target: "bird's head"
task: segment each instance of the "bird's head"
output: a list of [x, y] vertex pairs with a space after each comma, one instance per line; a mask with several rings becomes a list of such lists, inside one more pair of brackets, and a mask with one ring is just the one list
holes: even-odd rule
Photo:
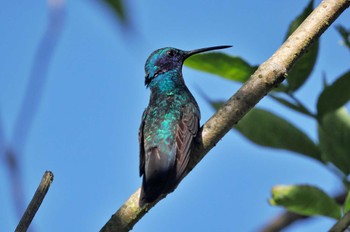
[[174, 70], [182, 71], [181, 70], [184, 61], [189, 57], [195, 54], [213, 50], [222, 49], [232, 47], [230, 46], [214, 46], [216, 47], [211, 47], [198, 49], [190, 51], [183, 51], [175, 48], [167, 47], [159, 49], [153, 52], [148, 58], [145, 65], [145, 70], [146, 74], [145, 81], [145, 85], [147, 86], [151, 83], [153, 79], [157, 77], [159, 74]]

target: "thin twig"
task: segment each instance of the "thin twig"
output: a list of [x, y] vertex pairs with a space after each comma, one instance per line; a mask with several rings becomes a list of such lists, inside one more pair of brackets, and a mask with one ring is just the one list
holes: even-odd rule
[[44, 88], [48, 76], [49, 66], [54, 54], [54, 52], [62, 31], [65, 17], [65, 9], [63, 0], [49, 0], [49, 18], [46, 30], [37, 48], [25, 93], [21, 106], [14, 125], [13, 136], [11, 140], [12, 146], [16, 148], [16, 154], [19, 158], [22, 155], [25, 144], [36, 114], [38, 111]]
[[[287, 72], [306, 50], [311, 45], [312, 41], [318, 38], [331, 24], [350, 4], [350, 0], [324, 0], [274, 54], [266, 62], [262, 64], [246, 83], [206, 122], [202, 128], [202, 141], [195, 148], [191, 154], [192, 159], [189, 172], [216, 144], [232, 127], [236, 123], [270, 91], [284, 80]], [[139, 190], [136, 191], [121, 207], [110, 219], [101, 230], [103, 232], [109, 232], [116, 231], [120, 232], [129, 231], [145, 213], [153, 207], [157, 202], [140, 208], [138, 203], [139, 199]]]
[[350, 211], [349, 211], [328, 231], [331, 232], [344, 232], [346, 229], [350, 227]]
[[258, 231], [265, 232], [278, 232], [287, 227], [293, 223], [297, 221], [305, 219], [309, 219], [311, 217], [305, 216], [304, 216], [291, 212], [286, 211], [274, 219], [273, 220], [272, 222], [267, 225], [261, 230]]
[[296, 96], [292, 93], [288, 93], [288, 96], [295, 101], [298, 106], [308, 115], [314, 118], [315, 119], [317, 119], [317, 115], [311, 112], [297, 97], [294, 97]]
[[31, 201], [23, 215], [17, 227], [16, 228], [15, 232], [26, 232], [31, 223], [43, 200], [45, 197], [53, 180], [53, 173], [50, 171], [46, 171], [44, 174], [42, 179]]

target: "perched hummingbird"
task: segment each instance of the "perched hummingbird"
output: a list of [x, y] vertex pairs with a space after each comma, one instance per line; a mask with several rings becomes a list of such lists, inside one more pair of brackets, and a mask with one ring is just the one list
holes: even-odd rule
[[182, 66], [186, 58], [198, 53], [219, 49], [228, 48], [232, 46], [216, 46], [189, 51], [184, 51], [169, 47], [159, 49], [153, 52], [146, 61], [145, 68], [145, 85], [150, 88], [151, 92], [149, 104], [142, 116], [142, 120], [139, 131], [140, 157], [140, 176], [143, 176], [143, 180], [140, 198], [140, 206], [155, 201], [159, 196], [167, 194], [173, 191], [182, 179], [184, 175], [190, 159], [190, 155], [193, 143], [198, 133], [200, 117], [200, 111], [196, 101], [186, 86], [182, 74]]

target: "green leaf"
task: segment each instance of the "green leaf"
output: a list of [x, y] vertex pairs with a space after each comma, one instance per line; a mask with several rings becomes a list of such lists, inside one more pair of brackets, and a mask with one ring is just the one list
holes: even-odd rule
[[269, 201], [271, 205], [278, 206], [283, 206], [288, 210], [299, 214], [309, 216], [316, 215], [320, 215], [329, 217], [337, 219], [341, 219], [341, 207], [336, 203], [334, 199], [329, 196], [323, 191], [316, 187], [305, 185], [293, 185], [287, 186], [281, 185], [272, 188], [272, 197]]
[[349, 191], [346, 197], [346, 199], [344, 205], [344, 214], [350, 211], [350, 191]]
[[125, 25], [128, 23], [128, 19], [126, 14], [124, 5], [123, 0], [104, 0], [113, 10], [116, 14], [122, 23]]
[[318, 99], [317, 107], [318, 111], [318, 117], [320, 118], [327, 113], [335, 110], [346, 104], [350, 99], [350, 70], [349, 70], [339, 78], [331, 85], [330, 86], [326, 86], [320, 95]]
[[319, 140], [321, 151], [321, 156], [324, 161], [333, 163], [337, 167], [345, 174], [350, 174], [350, 117], [346, 109], [343, 107], [336, 111], [327, 114], [322, 118], [318, 127], [319, 135]]
[[320, 160], [320, 152], [318, 148], [314, 143], [307, 135], [290, 123], [284, 119], [270, 112], [261, 109], [253, 108], [235, 127], [239, 132], [252, 141], [260, 145], [269, 147], [285, 149], [306, 155], [315, 159]]
[[344, 45], [348, 47], [350, 50], [350, 30], [347, 29], [341, 25], [337, 25], [336, 28], [337, 30], [340, 34], [343, 40]]
[[[244, 136], [248, 139], [257, 144], [268, 147], [284, 149], [300, 153], [318, 160], [321, 160], [320, 152], [317, 146], [308, 136], [289, 122], [270, 112], [261, 109], [253, 108], [248, 114], [243, 117], [234, 128], [240, 132]], [[212, 107], [218, 108], [222, 102], [211, 102]]]
[[[302, 55], [302, 56], [294, 65], [292, 69], [288, 72], [287, 81], [288, 82], [287, 87], [287, 92], [293, 92], [302, 86], [307, 79], [310, 75], [316, 62], [319, 46], [318, 40], [315, 40], [306, 53]], [[305, 8], [303, 12], [292, 22], [287, 33], [286, 39], [294, 32], [307, 17], [313, 10], [313, 1], [310, 1], [309, 5]]]
[[311, 113], [303, 106], [296, 103], [291, 102], [283, 98], [281, 98], [275, 95], [270, 94], [269, 96], [278, 102], [287, 107], [291, 109], [306, 115], [308, 116], [312, 116], [313, 117], [312, 113]]
[[191, 68], [206, 72], [213, 74], [218, 75], [227, 79], [240, 82], [244, 82], [250, 77], [257, 67], [252, 66], [242, 59], [238, 57], [230, 56], [224, 53], [212, 52], [213, 53], [199, 54], [189, 58], [185, 61], [185, 65]]

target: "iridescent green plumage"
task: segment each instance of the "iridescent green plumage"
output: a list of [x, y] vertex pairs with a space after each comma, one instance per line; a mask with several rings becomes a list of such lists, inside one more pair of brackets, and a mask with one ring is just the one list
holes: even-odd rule
[[145, 69], [146, 72], [145, 85], [151, 89], [151, 95], [149, 104], [143, 114], [139, 132], [140, 152], [140, 174], [143, 178], [140, 200], [140, 205], [155, 201], [159, 196], [172, 192], [184, 176], [190, 157], [191, 149], [195, 139], [198, 134], [199, 127], [200, 113], [199, 108], [194, 98], [186, 86], [182, 74], [182, 66], [185, 59], [194, 54], [211, 50], [227, 48], [231, 46], [219, 46], [189, 51], [184, 51], [173, 48], [165, 48], [159, 49], [152, 53], [146, 62]]

